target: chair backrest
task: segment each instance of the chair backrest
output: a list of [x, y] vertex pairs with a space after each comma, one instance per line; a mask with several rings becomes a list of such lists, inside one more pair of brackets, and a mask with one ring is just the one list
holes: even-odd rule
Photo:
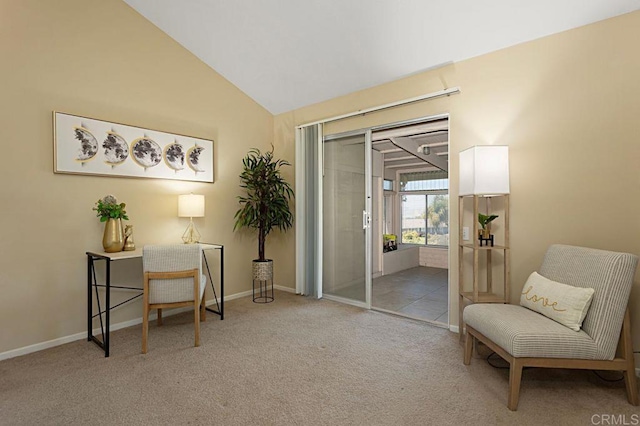
[[[201, 250], [198, 244], [176, 244], [174, 245], [147, 245], [143, 247], [143, 272], [169, 272], [184, 271], [198, 269], [200, 277], [202, 270]], [[186, 301], [194, 299], [194, 281], [190, 278], [181, 278], [179, 279], [162, 279], [164, 280], [152, 279], [149, 280], [149, 303], [153, 304], [162, 303], [172, 303]]]
[[595, 341], [598, 348], [598, 359], [614, 359], [627, 304], [639, 258], [632, 254], [600, 250], [581, 247], [562, 245], [552, 245], [546, 253], [539, 273], [552, 280], [578, 287], [591, 288], [595, 290], [591, 305], [585, 318], [582, 329]]

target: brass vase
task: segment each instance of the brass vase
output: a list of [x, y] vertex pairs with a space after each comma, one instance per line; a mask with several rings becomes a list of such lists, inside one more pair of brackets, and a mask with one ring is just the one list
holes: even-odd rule
[[482, 237], [486, 239], [488, 239], [490, 236], [490, 229], [487, 228], [482, 230]]
[[102, 242], [103, 246], [105, 252], [109, 253], [113, 253], [122, 251], [124, 244], [124, 235], [122, 227], [122, 223], [120, 218], [117, 219], [109, 218], [105, 224], [104, 233]]

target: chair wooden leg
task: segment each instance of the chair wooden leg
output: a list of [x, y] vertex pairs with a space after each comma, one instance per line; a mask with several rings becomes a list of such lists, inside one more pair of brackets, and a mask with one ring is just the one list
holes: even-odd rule
[[204, 295], [203, 294], [202, 299], [200, 305], [200, 320], [201, 322], [205, 322], [206, 320], [206, 303]]
[[144, 304], [143, 311], [143, 321], [142, 348], [142, 353], [145, 354], [147, 353], [148, 331], [148, 321], [149, 309], [148, 304]]
[[639, 404], [637, 381], [635, 373], [635, 369], [631, 369], [633, 370], [628, 370], [623, 372], [627, 394], [628, 401], [631, 405], [638, 406]]
[[195, 334], [195, 345], [193, 346], [197, 347], [200, 346], [200, 313], [199, 304], [197, 300], [197, 298], [194, 302], [194, 312]]
[[624, 317], [621, 338], [622, 352], [627, 365], [626, 369], [623, 373], [626, 389], [628, 401], [631, 405], [637, 406], [639, 402], [638, 399], [638, 391], [637, 382], [635, 374], [635, 367], [634, 356], [632, 346], [629, 309], [627, 309]]
[[520, 360], [516, 358], [512, 358], [510, 362], [509, 390], [508, 395], [508, 408], [512, 411], [516, 411], [518, 405], [521, 380], [522, 375], [523, 365]]
[[460, 295], [459, 298], [459, 313], [458, 311], [459, 320], [458, 325], [459, 323], [459, 339], [461, 343], [464, 335], [463, 310], [464, 308], [464, 299], [462, 295]]
[[465, 342], [464, 355], [464, 365], [470, 365], [472, 354], [473, 354], [474, 338], [468, 330], [467, 330]]
[[149, 305], [149, 277], [148, 273], [145, 273], [143, 283], [143, 324], [142, 347], [142, 353], [145, 354], [147, 353], [148, 329]]
[[162, 309], [158, 308], [160, 309], [157, 309], [157, 326], [162, 326], [163, 322], [162, 321]]

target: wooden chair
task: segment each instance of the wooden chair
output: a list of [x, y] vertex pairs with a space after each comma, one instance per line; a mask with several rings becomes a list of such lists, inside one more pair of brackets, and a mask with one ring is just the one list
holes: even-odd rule
[[182, 245], [149, 245], [143, 247], [144, 294], [143, 299], [143, 320], [142, 353], [147, 353], [149, 313], [151, 309], [157, 309], [157, 325], [162, 326], [162, 309], [192, 306], [194, 310], [195, 342], [196, 347], [200, 345], [200, 322], [206, 320], [205, 300], [204, 295], [206, 284], [206, 278], [201, 272], [201, 248], [196, 244]]
[[631, 254], [560, 245], [554, 245], [548, 249], [539, 273], [550, 280], [578, 287], [593, 288], [595, 292], [581, 330], [576, 332], [538, 313], [518, 305], [481, 303], [467, 306], [463, 313], [466, 336], [464, 355], [464, 365], [470, 365], [475, 340], [481, 341], [510, 364], [508, 408], [515, 411], [518, 405], [522, 371], [524, 367], [561, 368], [599, 370], [613, 370], [623, 372], [628, 400], [631, 405], [638, 405], [638, 392], [632, 346], [629, 312], [627, 306], [639, 257]]

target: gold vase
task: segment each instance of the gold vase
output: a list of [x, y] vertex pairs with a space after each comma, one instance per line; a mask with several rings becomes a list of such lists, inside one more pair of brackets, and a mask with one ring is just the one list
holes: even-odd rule
[[491, 234], [491, 224], [489, 223], [487, 224], [486, 224], [484, 229], [479, 230], [479, 232], [482, 238], [487, 239], [489, 239]]
[[122, 251], [124, 244], [124, 236], [122, 227], [122, 223], [120, 218], [117, 219], [109, 218], [105, 224], [104, 233], [102, 242], [103, 246], [105, 252], [109, 253], [113, 253]]

